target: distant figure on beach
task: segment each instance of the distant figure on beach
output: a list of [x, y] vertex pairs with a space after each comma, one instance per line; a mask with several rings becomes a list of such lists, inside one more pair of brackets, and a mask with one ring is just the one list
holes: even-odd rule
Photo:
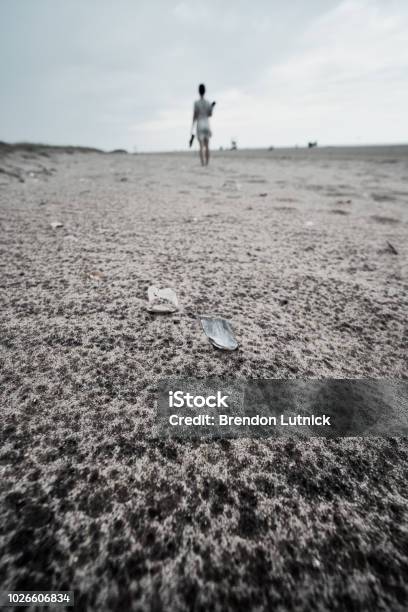
[[212, 135], [209, 123], [209, 119], [212, 115], [213, 109], [216, 103], [214, 102], [210, 103], [205, 97], [206, 88], [204, 84], [200, 84], [198, 90], [201, 98], [194, 103], [194, 107], [192, 127], [192, 134], [190, 142], [191, 147], [194, 138], [193, 133], [195, 121], [197, 124], [196, 133], [200, 148], [200, 155], [201, 165], [208, 165], [210, 156], [209, 149], [209, 141]]

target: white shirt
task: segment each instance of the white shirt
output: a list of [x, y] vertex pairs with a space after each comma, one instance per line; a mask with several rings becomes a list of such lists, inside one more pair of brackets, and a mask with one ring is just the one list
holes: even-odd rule
[[212, 105], [205, 98], [201, 98], [194, 103], [194, 116], [197, 121], [197, 137], [200, 139], [201, 136], [211, 136], [211, 132], [209, 122], [209, 118], [212, 114]]

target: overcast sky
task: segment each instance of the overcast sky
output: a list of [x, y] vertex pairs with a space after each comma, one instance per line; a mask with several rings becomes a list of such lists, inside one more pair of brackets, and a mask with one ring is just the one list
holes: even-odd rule
[[192, 107], [199, 82], [206, 82], [209, 99], [218, 101], [213, 120], [213, 147], [228, 146], [233, 137], [240, 147], [304, 145], [308, 140], [318, 140], [320, 144], [408, 143], [408, 0], [21, 0], [0, 0], [0, 140], [89, 145], [106, 149], [169, 150], [186, 148], [191, 126]]

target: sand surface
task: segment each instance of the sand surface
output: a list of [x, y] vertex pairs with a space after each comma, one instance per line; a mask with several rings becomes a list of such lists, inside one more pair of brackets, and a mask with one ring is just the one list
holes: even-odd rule
[[[406, 610], [408, 605], [408, 444], [406, 439], [225, 440], [208, 443], [152, 440], [151, 435], [155, 389], [159, 378], [181, 375], [263, 378], [312, 378], [407, 377], [408, 147], [218, 152], [204, 169], [193, 154], [133, 155], [0, 146], [1, 328], [0, 332], [1, 414], [0, 584], [9, 589], [76, 589], [78, 609], [115, 610]], [[230, 321], [241, 347], [234, 353], [215, 351], [200, 329], [196, 314], [219, 314]], [[178, 314], [155, 316], [145, 310], [148, 285], [175, 288], [182, 308]]]

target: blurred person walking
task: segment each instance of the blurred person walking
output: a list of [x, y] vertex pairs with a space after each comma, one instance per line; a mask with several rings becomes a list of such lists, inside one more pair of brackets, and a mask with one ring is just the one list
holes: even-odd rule
[[216, 102], [210, 103], [205, 97], [206, 88], [204, 84], [200, 84], [198, 89], [200, 97], [194, 104], [193, 118], [191, 131], [190, 148], [193, 142], [194, 136], [193, 132], [195, 123], [197, 123], [196, 129], [196, 133], [200, 148], [200, 155], [201, 165], [208, 165], [210, 156], [209, 147], [209, 141], [212, 135], [209, 122], [209, 119], [212, 115]]

